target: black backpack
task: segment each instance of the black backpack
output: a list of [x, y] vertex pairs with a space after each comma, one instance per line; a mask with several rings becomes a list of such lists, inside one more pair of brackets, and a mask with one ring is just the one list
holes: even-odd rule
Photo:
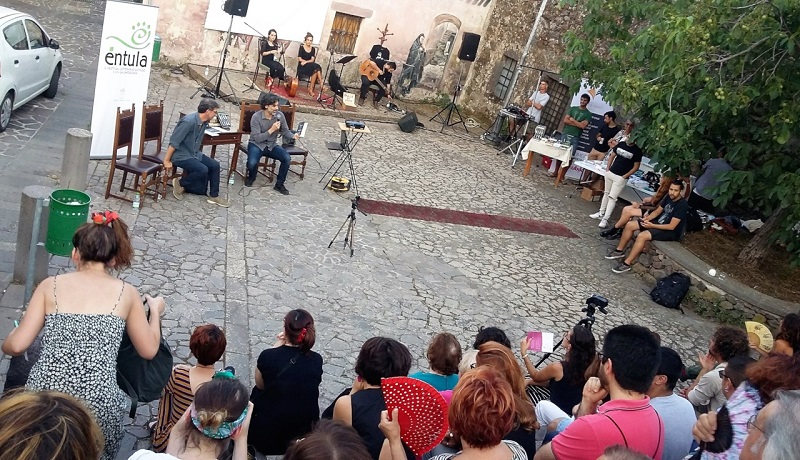
[[704, 228], [702, 219], [697, 210], [689, 208], [687, 212], [686, 221], [686, 227], [685, 225], [686, 232], [695, 232], [700, 231]]
[[168, 382], [173, 366], [173, 357], [169, 346], [162, 334], [157, 354], [153, 359], [148, 360], [139, 356], [128, 335], [124, 332], [117, 359], [117, 384], [131, 399], [131, 403], [129, 417], [134, 418], [138, 403], [147, 403], [159, 399], [164, 388]]
[[650, 296], [653, 301], [668, 308], [677, 309], [683, 311], [680, 305], [688, 292], [691, 283], [689, 276], [678, 272], [674, 272], [666, 276], [657, 280], [656, 285], [650, 293]]

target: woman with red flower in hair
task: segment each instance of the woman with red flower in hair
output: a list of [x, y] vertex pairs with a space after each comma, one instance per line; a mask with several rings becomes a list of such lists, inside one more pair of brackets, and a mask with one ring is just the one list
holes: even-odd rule
[[315, 329], [313, 317], [306, 310], [297, 309], [289, 312], [284, 318], [283, 329], [273, 347], [265, 350], [259, 356], [255, 373], [255, 386], [252, 391], [250, 399], [255, 404], [249, 431], [248, 443], [264, 455], [283, 455], [291, 441], [311, 431], [314, 423], [319, 420], [319, 387], [322, 377], [322, 357], [311, 349], [315, 342]]

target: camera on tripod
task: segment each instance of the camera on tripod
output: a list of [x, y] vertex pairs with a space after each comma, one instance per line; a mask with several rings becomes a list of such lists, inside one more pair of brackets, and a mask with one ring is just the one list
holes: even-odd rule
[[583, 307], [581, 311], [586, 313], [586, 317], [593, 317], [597, 309], [604, 314], [608, 314], [607, 308], [608, 304], [608, 300], [604, 297], [598, 294], [594, 294], [586, 300], [586, 307]]

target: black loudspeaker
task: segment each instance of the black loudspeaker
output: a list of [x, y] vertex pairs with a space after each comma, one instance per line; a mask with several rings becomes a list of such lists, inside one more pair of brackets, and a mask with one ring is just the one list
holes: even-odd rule
[[247, 13], [249, 6], [250, 0], [226, 0], [223, 7], [224, 11], [230, 15], [241, 16], [243, 17], [247, 15]]
[[409, 112], [401, 118], [398, 122], [398, 124], [401, 130], [406, 133], [410, 133], [414, 131], [417, 126], [418, 120], [415, 112]]
[[459, 59], [470, 62], [474, 62], [477, 52], [481, 37], [480, 35], [468, 32], [464, 32], [461, 45], [458, 56]]

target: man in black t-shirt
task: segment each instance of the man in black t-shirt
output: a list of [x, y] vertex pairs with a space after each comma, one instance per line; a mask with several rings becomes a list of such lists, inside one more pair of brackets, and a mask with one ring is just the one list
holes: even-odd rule
[[608, 161], [607, 170], [605, 176], [605, 184], [604, 193], [600, 209], [597, 213], [591, 214], [590, 218], [602, 219], [598, 226], [605, 229], [614, 210], [616, 203], [618, 197], [626, 185], [629, 177], [639, 169], [643, 155], [641, 148], [638, 147], [633, 140], [629, 139], [625, 142], [621, 142], [613, 149]]
[[369, 87], [374, 84], [378, 87], [377, 91], [373, 100], [373, 107], [377, 109], [379, 103], [383, 96], [389, 95], [388, 96], [391, 100], [391, 82], [392, 74], [396, 69], [396, 64], [392, 61], [388, 61], [383, 64], [381, 72], [376, 78], [375, 81], [371, 81], [367, 76], [363, 75], [361, 76], [362, 84], [360, 90], [359, 106], [364, 104]]
[[587, 158], [589, 160], [602, 160], [605, 156], [609, 149], [608, 141], [614, 138], [621, 129], [616, 123], [616, 113], [613, 111], [609, 111], [604, 114], [604, 125], [597, 131], [596, 140]]
[[[625, 260], [612, 269], [616, 273], [621, 273], [629, 271], [632, 265], [641, 253], [646, 243], [651, 240], [658, 241], [678, 241], [683, 235], [688, 208], [688, 204], [682, 195], [684, 184], [682, 180], [676, 179], [670, 184], [668, 195], [664, 197], [657, 208], [651, 213], [642, 218], [633, 219], [625, 225], [620, 242], [617, 247], [609, 252], [604, 258], [611, 260], [625, 258]], [[624, 251], [629, 242], [633, 239], [635, 231], [639, 231], [627, 259]]]

